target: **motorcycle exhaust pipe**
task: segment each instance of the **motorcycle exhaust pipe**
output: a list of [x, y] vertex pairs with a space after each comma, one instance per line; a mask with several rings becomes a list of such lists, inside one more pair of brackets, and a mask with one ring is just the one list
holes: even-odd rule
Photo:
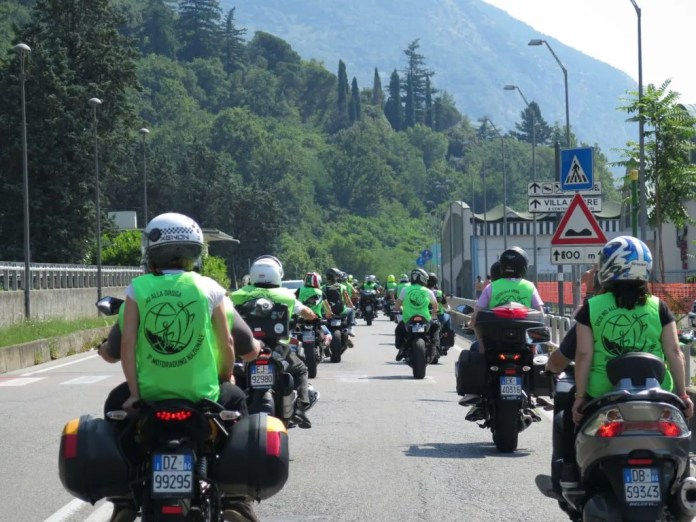
[[534, 421], [532, 417], [528, 414], [522, 411], [520, 411], [518, 422], [518, 431], [521, 432], [528, 428]]
[[692, 517], [696, 516], [696, 478], [692, 477], [688, 477], [683, 480], [680, 486], [678, 494], [678, 504], [680, 511], [681, 511], [688, 516]]

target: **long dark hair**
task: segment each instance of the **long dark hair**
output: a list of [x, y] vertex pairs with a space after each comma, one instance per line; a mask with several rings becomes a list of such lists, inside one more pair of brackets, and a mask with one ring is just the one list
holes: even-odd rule
[[618, 280], [605, 283], [604, 290], [611, 292], [614, 296], [618, 307], [630, 310], [638, 305], [642, 306], [646, 304], [647, 299], [650, 295], [647, 282], [643, 281], [624, 281]]

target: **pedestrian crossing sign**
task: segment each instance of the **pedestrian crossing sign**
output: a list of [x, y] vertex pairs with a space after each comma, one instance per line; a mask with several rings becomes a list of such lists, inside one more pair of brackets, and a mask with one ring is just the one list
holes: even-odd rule
[[572, 191], [592, 189], [594, 185], [593, 168], [593, 148], [589, 147], [585, 148], [567, 149], [561, 151], [561, 186], [563, 191]]

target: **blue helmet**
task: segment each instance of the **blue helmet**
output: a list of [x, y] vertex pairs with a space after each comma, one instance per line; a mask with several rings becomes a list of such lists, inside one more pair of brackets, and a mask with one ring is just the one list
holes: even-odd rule
[[639, 239], [631, 236], [620, 236], [609, 241], [602, 249], [600, 253], [598, 277], [602, 285], [612, 281], [648, 281], [652, 270], [652, 255], [646, 244]]

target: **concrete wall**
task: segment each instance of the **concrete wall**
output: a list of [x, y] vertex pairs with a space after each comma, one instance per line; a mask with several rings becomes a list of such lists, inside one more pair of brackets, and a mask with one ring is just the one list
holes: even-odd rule
[[[95, 304], [97, 300], [97, 288], [79, 288], [71, 289], [35, 290], [30, 293], [31, 313], [31, 319], [35, 320], [58, 319], [70, 320], [98, 316]], [[24, 317], [24, 291], [0, 291], [0, 328], [22, 321]], [[125, 287], [107, 287], [102, 289], [102, 296], [111, 295], [117, 297], [123, 297]]]

